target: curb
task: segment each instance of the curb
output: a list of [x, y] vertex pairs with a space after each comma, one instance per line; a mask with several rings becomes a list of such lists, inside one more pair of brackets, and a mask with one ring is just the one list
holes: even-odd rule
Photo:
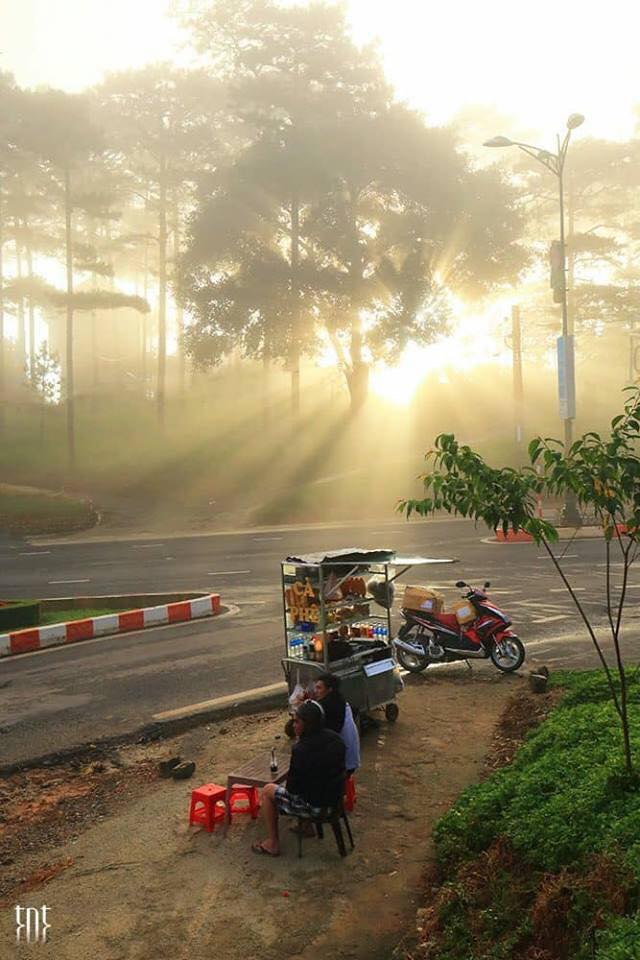
[[134, 743], [148, 743], [162, 741], [213, 721], [227, 719], [233, 716], [249, 715], [279, 708], [284, 709], [288, 688], [284, 681], [267, 686], [245, 691], [177, 710], [159, 714], [150, 722], [129, 732], [100, 738], [90, 743], [79, 744], [46, 754], [0, 765], [0, 778], [5, 778], [16, 773], [42, 766], [47, 767], [79, 759], [87, 762], [105, 755], [121, 746]]
[[[564, 527], [558, 528], [559, 542], [576, 539], [578, 540], [589, 539], [604, 539], [604, 533], [601, 527], [590, 526], [586, 526], [577, 529]], [[495, 536], [482, 538], [481, 542], [491, 544], [534, 543], [532, 536], [522, 531], [518, 531], [517, 535], [510, 529], [505, 537], [502, 531], [497, 531]]]
[[208, 594], [195, 599], [136, 609], [107, 615], [0, 634], [0, 658], [109, 635], [113, 635], [168, 624], [182, 622], [218, 614], [220, 610], [220, 595]]

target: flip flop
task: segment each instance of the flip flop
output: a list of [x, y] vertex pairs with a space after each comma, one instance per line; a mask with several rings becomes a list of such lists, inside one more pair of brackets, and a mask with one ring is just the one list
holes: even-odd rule
[[272, 857], [277, 857], [281, 854], [270, 851], [266, 848], [261, 841], [257, 841], [252, 844], [251, 848], [254, 853], [261, 855]]

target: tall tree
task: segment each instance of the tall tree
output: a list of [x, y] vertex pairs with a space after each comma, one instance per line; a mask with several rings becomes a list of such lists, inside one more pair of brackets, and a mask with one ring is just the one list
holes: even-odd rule
[[166, 383], [167, 304], [170, 225], [171, 213], [189, 182], [194, 183], [200, 171], [215, 155], [217, 144], [217, 129], [223, 97], [222, 88], [203, 71], [184, 71], [167, 64], [157, 64], [140, 70], [111, 76], [97, 92], [109, 119], [109, 128], [122, 165], [130, 173], [133, 190], [152, 199], [157, 214], [158, 284], [158, 360], [156, 386], [156, 403], [160, 423], [164, 419]]
[[91, 156], [104, 148], [101, 131], [92, 120], [89, 99], [83, 96], [67, 94], [56, 90], [43, 90], [29, 95], [28, 111], [22, 133], [25, 145], [40, 158], [50, 172], [52, 188], [58, 192], [64, 224], [64, 258], [66, 281], [65, 370], [64, 374], [66, 415], [68, 465], [73, 470], [76, 457], [75, 419], [74, 342], [74, 244], [73, 225], [74, 205], [73, 178], [90, 160]]
[[294, 411], [298, 405], [300, 349], [314, 342], [310, 325], [325, 330], [336, 348], [355, 412], [366, 400], [370, 357], [391, 354], [413, 338], [425, 343], [443, 329], [446, 318], [444, 289], [476, 293], [515, 277], [525, 258], [515, 243], [520, 227], [518, 215], [509, 206], [510, 192], [495, 173], [472, 171], [447, 133], [427, 129], [420, 117], [394, 103], [373, 49], [359, 50], [350, 38], [342, 9], [321, 5], [281, 7], [269, 0], [228, 0], [192, 10], [189, 22], [199, 49], [219, 67], [227, 63], [234, 105], [254, 135], [231, 175], [208, 186], [194, 221], [183, 290], [197, 321], [190, 341], [200, 360], [207, 358], [206, 339], [213, 336], [209, 359], [233, 336], [247, 344], [259, 321], [264, 332], [275, 324], [290, 361]]

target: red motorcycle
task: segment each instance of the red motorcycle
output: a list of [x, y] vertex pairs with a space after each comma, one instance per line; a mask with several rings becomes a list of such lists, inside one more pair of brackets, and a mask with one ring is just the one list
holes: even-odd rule
[[490, 587], [490, 582], [486, 581], [482, 590], [472, 588], [463, 581], [458, 581], [455, 586], [467, 591], [463, 594], [476, 614], [472, 622], [461, 625], [455, 614], [435, 613], [402, 609], [402, 615], [405, 621], [393, 642], [399, 662], [409, 672], [418, 673], [426, 669], [430, 664], [473, 659], [490, 659], [496, 668], [505, 673], [516, 671], [525, 660], [525, 650], [521, 641], [510, 628], [512, 620], [487, 598], [486, 590]]

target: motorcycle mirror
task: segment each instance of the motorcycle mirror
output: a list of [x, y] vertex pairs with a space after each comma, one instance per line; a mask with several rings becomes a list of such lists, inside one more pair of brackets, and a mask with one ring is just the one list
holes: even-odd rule
[[465, 581], [459, 580], [455, 584], [457, 588], [462, 588], [468, 585], [464, 582]]
[[490, 581], [485, 581], [484, 585], [484, 589], [488, 589], [491, 585]]

